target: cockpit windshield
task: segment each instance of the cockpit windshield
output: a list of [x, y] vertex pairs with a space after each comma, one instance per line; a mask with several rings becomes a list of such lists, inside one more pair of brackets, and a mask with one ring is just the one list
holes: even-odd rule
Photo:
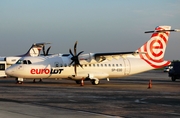
[[32, 64], [30, 60], [21, 60], [21, 59], [17, 61], [16, 64]]

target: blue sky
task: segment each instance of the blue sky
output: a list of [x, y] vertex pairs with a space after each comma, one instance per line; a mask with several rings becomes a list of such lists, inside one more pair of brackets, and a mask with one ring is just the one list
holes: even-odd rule
[[[144, 31], [149, 30], [154, 30], [155, 27], [159, 25], [170, 25], [173, 29], [178, 28], [180, 29], [180, 0], [153, 0], [149, 1], [141, 0], [0, 0], [0, 56], [10, 56], [25, 53], [33, 43], [44, 42], [50, 42], [52, 47], [49, 53], [68, 53], [69, 48], [73, 48], [75, 41], [78, 41], [78, 51], [84, 50], [85, 53], [94, 52], [103, 52], [126, 51], [133, 51], [137, 49], [146, 42], [150, 38], [151, 34], [144, 34]], [[180, 32], [178, 33], [171, 33], [167, 49], [165, 55], [165, 59], [170, 60], [180, 60]]]

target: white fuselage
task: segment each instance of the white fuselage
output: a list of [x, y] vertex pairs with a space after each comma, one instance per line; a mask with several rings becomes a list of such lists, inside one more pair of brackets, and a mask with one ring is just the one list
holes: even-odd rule
[[83, 78], [95, 78], [99, 79], [110, 78], [117, 78], [126, 76], [146, 71], [153, 69], [153, 67], [152, 67], [143, 60], [137, 57], [133, 56], [118, 59], [106, 60], [102, 62], [92, 63], [83, 64], [83, 67], [77, 67], [77, 73], [75, 76], [74, 67], [73, 65], [69, 66], [69, 65], [71, 61], [69, 57], [55, 56], [50, 56], [48, 57], [25, 57], [24, 60], [29, 60], [33, 63], [31, 64], [16, 64], [12, 66], [9, 70], [7, 68], [6, 73], [11, 73], [11, 76], [22, 78], [67, 78], [75, 80], [80, 80]]

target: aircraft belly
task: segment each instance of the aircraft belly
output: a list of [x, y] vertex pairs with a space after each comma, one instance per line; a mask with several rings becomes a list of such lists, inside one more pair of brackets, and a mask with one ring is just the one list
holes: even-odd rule
[[40, 74], [38, 75], [32, 75], [30, 76], [28, 75], [21, 78], [49, 78], [50, 75], [44, 74]]
[[[87, 69], [86, 69], [79, 71], [75, 77], [75, 74], [69, 75], [68, 77], [69, 79], [78, 80], [87, 79], [85, 78], [96, 79], [94, 78], [102, 79], [106, 78], [110, 75], [108, 73], [101, 71], [103, 70], [96, 71], [96, 69], [91, 70]], [[90, 78], [90, 74], [92, 77], [93, 78]]]

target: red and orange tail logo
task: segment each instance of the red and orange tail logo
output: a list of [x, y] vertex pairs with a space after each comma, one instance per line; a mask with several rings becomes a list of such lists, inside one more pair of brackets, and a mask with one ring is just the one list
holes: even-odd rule
[[[151, 39], [147, 42], [141, 47], [138, 50], [138, 52], [146, 52], [146, 54], [140, 54], [140, 58], [142, 58], [144, 60], [150, 65], [155, 68], [161, 68], [161, 67], [169, 65], [172, 62], [168, 61], [164, 61], [164, 56], [166, 48], [168, 42], [168, 38], [170, 34], [170, 32], [166, 31], [168, 32], [162, 32], [158, 33], [156, 32], [152, 34]], [[157, 31], [165, 30], [169, 30], [172, 28], [169, 26], [159, 26], [154, 29]]]

